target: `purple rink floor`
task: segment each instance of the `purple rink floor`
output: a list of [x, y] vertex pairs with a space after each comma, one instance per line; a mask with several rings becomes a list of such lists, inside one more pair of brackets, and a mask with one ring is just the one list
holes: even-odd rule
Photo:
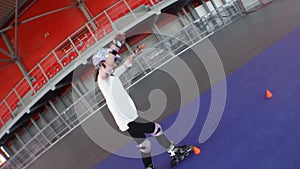
[[[179, 165], [173, 168], [178, 169], [248, 169], [293, 169], [300, 168], [300, 127], [299, 123], [300, 119], [300, 27], [289, 34], [229, 76], [227, 78], [227, 98], [224, 113], [220, 123], [214, 134], [203, 144], [198, 143], [199, 136], [210, 106], [210, 90], [200, 95], [200, 108], [196, 123], [181, 143], [195, 145], [199, 146], [202, 151], [199, 156], [192, 155]], [[92, 169], [142, 169], [143, 165], [140, 159], [121, 157], [116, 155], [112, 155]], [[157, 169], [170, 169], [169, 163], [170, 159], [167, 153], [155, 156], [153, 160]], [[166, 129], [173, 123], [179, 113], [175, 113], [162, 122], [162, 126]], [[138, 150], [134, 148], [134, 144], [130, 144], [120, 151], [131, 151], [138, 154]], [[273, 98], [269, 99], [265, 99], [264, 94], [266, 89], [272, 90]], [[197, 99], [184, 107], [185, 110], [191, 107], [199, 100]], [[168, 135], [171, 140], [173, 135]]]

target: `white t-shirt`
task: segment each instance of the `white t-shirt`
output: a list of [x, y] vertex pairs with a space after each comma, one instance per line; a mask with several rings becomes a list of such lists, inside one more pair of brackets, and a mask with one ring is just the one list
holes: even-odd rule
[[128, 128], [127, 124], [130, 122], [134, 121], [138, 116], [135, 104], [129, 95], [124, 88], [118, 76], [116, 74], [115, 76], [111, 76], [106, 79], [102, 79], [99, 75], [98, 80], [98, 85], [102, 93], [106, 100], [107, 105], [115, 120], [118, 126], [121, 131], [126, 131]]

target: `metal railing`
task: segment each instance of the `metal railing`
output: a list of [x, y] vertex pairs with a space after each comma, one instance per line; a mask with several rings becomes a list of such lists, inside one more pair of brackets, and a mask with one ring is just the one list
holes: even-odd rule
[[[242, 16], [241, 11], [234, 1], [233, 1], [217, 9], [222, 14], [223, 22], [220, 22], [220, 18], [216, 15], [216, 11], [213, 11], [184, 27], [182, 29], [171, 36], [166, 38], [150, 49], [144, 50], [135, 60], [136, 64], [121, 76], [120, 78], [124, 86], [128, 89], [139, 80], [153, 72], [157, 68], [171, 60], [190, 46], [206, 38], [216, 31], [238, 19]], [[73, 104], [59, 114], [33, 137], [7, 161], [2, 167], [4, 169], [26, 168], [33, 162], [65, 136], [86, 120], [98, 110], [104, 107], [97, 104], [90, 104], [86, 101], [91, 99], [97, 92], [100, 96], [101, 94], [96, 87], [81, 95], [78, 91], [77, 94], [80, 96], [74, 100]], [[74, 50], [79, 54], [83, 52], [77, 48], [81, 46], [72, 40], [72, 36], [81, 31], [79, 30], [71, 35], [41, 61], [35, 68], [40, 70], [45, 77], [46, 82], [52, 82], [54, 79], [48, 78], [46, 72], [42, 71], [43, 66], [42, 62], [48, 60], [45, 58], [52, 56], [62, 68], [58, 73], [62, 73], [65, 71], [66, 67], [60, 59], [67, 55], [57, 51], [65, 42], [71, 42], [72, 50], [68, 50], [70, 52]], [[89, 22], [80, 29], [84, 29], [87, 28], [93, 42], [92, 44], [100, 40], [97, 37], [99, 30], [93, 32], [93, 28], [90, 28], [91, 22]], [[76, 111], [76, 107], [86, 107], [85, 111], [80, 113], [80, 116]], [[36, 91], [31, 88], [29, 95], [33, 95], [31, 97], [38, 95], [40, 91]], [[103, 101], [103, 97], [101, 96], [97, 99], [98, 104]], [[27, 100], [23, 100], [22, 106], [25, 107]], [[76, 86], [76, 85], [72, 84], [76, 94]], [[34, 69], [29, 73], [33, 74]], [[67, 63], [71, 65], [76, 63]], [[93, 21], [97, 20], [96, 16]], [[17, 90], [14, 88], [13, 93]], [[102, 15], [101, 13], [98, 17]]]

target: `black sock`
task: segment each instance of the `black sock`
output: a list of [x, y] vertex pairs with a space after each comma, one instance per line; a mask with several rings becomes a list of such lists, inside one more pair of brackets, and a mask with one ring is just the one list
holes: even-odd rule
[[145, 168], [151, 165], [152, 164], [152, 160], [151, 155], [150, 153], [142, 153], [142, 160], [144, 164]]

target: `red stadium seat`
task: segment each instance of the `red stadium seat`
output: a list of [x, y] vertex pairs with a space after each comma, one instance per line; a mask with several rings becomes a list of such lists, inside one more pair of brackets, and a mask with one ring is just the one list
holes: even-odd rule
[[138, 7], [144, 3], [144, 0], [127, 0], [127, 2], [131, 9], [134, 9]]
[[[83, 51], [83, 45], [82, 45], [84, 42], [85, 41], [81, 42], [81, 44], [77, 46], [77, 50], [80, 52]], [[71, 51], [70, 53], [72, 53]], [[74, 51], [73, 50], [73, 52], [74, 52]], [[69, 55], [70, 55], [70, 54], [69, 53]]]
[[57, 62], [52, 65], [54, 66], [52, 66], [55, 71], [58, 72], [62, 69], [61, 65]]
[[110, 23], [106, 23], [103, 28], [104, 29], [106, 34], [108, 34], [113, 31], [113, 28], [111, 24]]
[[144, 4], [146, 4], [150, 1], [146, 0], [127, 0], [127, 2], [131, 9], [134, 9]]
[[9, 111], [9, 110], [4, 103], [1, 103], [0, 106], [0, 117], [3, 123], [5, 123], [10, 120], [12, 116], [10, 112]]
[[50, 68], [49, 66], [49, 68], [46, 72], [47, 76], [49, 79], [53, 78], [56, 74], [57, 73], [62, 69], [61, 65], [57, 62], [55, 62], [55, 64], [54, 62]]
[[42, 78], [38, 78], [35, 82], [32, 82], [32, 85], [35, 91], [41, 90], [40, 89], [44, 84], [46, 84], [47, 80], [43, 77], [40, 77]]
[[108, 15], [109, 15], [112, 21], [115, 21], [122, 17], [126, 14], [130, 12], [130, 11], [124, 2], [121, 1], [112, 8], [107, 11]]
[[49, 79], [53, 78], [56, 74], [56, 72], [51, 66], [50, 70], [47, 70], [47, 76]]
[[[163, 0], [145, 0], [145, 3], [143, 4], [151, 6], [154, 4], [156, 4], [160, 2], [161, 1]], [[152, 2], [151, 3], [151, 1], [152, 1]], [[152, 3], [153, 3], [153, 4], [152, 5]]]
[[6, 100], [6, 102], [11, 110], [13, 111], [17, 108], [19, 101], [20, 101], [15, 92], [11, 92], [7, 97], [5, 100]]
[[[31, 71], [29, 76], [34, 78], [32, 82], [32, 86], [34, 86], [38, 83], [42, 83], [41, 82], [44, 84], [47, 83], [47, 80], [45, 76], [48, 74], [45, 74], [44, 76], [44, 74], [39, 66], [37, 66]], [[47, 73], [46, 71], [45, 73]]]
[[20, 97], [23, 98], [30, 90], [30, 86], [26, 79], [22, 79], [22, 80], [18, 85], [17, 87], [16, 85], [16, 90]]
[[10, 112], [8, 112], [6, 113], [1, 115], [1, 118], [4, 123], [8, 122], [11, 118], [12, 116]]
[[98, 29], [96, 34], [96, 38], [99, 40], [103, 38], [105, 36], [102, 28], [100, 29]]
[[84, 48], [87, 49], [95, 42], [93, 41], [95, 40], [92, 39], [88, 40], [86, 43], [85, 41]]
[[65, 66], [67, 65], [71, 62], [71, 58], [70, 57], [66, 57], [62, 59], [62, 63], [64, 67]]
[[69, 56], [72, 60], [76, 58], [77, 56], [78, 58], [78, 53], [75, 51], [73, 51], [69, 53], [68, 58]]

